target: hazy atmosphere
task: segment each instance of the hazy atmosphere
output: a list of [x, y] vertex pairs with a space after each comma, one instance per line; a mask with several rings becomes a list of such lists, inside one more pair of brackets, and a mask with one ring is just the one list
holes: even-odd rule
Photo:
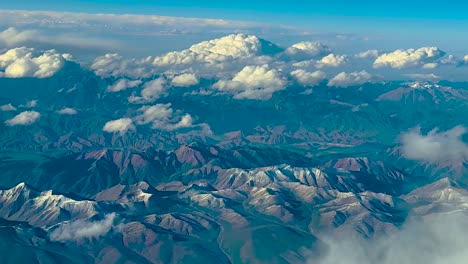
[[468, 264], [468, 116], [468, 29], [467, 4], [451, 1], [394, 1], [385, 4], [368, 1], [196, 1], [92, 1], [56, 0], [0, 2], [0, 263], [218, 263], [421, 264]]

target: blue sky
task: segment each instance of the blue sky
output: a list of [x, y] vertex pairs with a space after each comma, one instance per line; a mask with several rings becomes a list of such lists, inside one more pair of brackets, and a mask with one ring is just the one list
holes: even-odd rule
[[[373, 18], [392, 18], [453, 21], [467, 20], [466, 11], [468, 3], [461, 1], [402, 0], [382, 1], [371, 1], [367, 0], [355, 1], [344, 0], [288, 1], [256, 1], [250, 0], [222, 1], [200, 0], [196, 1], [180, 0], [163, 1], [157, 0], [102, 0], [98, 1], [82, 0], [46, 0], [38, 1], [24, 0], [8, 1], [0, 0], [1, 8], [15, 9], [46, 10], [125, 13], [154, 14], [162, 14], [201, 17], [224, 17], [232, 19], [239, 19], [260, 20], [270, 22], [278, 22], [277, 18], [297, 17], [301, 20], [315, 17], [338, 17]], [[279, 19], [283, 23], [288, 21]]]
[[161, 1], [157, 0], [102, 0], [98, 1], [82, 0], [44, 0], [40, 1], [22, 0], [10, 1], [0, 0], [0, 9], [46, 10], [97, 13], [125, 13], [210, 18], [217, 18], [271, 23], [297, 27], [323, 32], [347, 33], [376, 36], [398, 34], [400, 39], [408, 41], [408, 46], [416, 44], [423, 45], [433, 41], [435, 45], [444, 45], [448, 43], [453, 43], [455, 49], [468, 45], [468, 17], [465, 12], [468, 8], [468, 2], [457, 0], [434, 1], [430, 0], [413, 0], [371, 1], [367, 0], [355, 1], [346, 0], [286, 1], [262, 1], [246, 0], [224, 1], [200, 0], [196, 1], [180, 0]]
[[261, 22], [291, 26], [320, 33], [345, 34], [354, 34], [377, 41], [376, 45], [382, 48], [409, 48], [417, 46], [441, 46], [455, 53], [464, 52], [468, 44], [468, 17], [465, 12], [468, 8], [468, 2], [457, 0], [434, 1], [430, 0], [411, 0], [371, 1], [367, 0], [355, 1], [346, 0], [272, 1], [239, 0], [227, 1], [200, 0], [196, 1], [182, 0], [101, 0], [97, 1], [85, 0], [43, 0], [39, 1], [23, 0], [8, 1], [0, 0], [0, 9], [43, 10], [94, 13], [139, 14], [174, 16], [206, 18], [215, 18], [244, 21]]
[[[365, 69], [372, 73], [399, 78], [408, 74], [433, 77], [436, 73], [447, 77], [456, 76], [465, 78], [468, 64], [468, 19], [465, 14], [468, 7], [468, 3], [453, 0], [439, 1], [406, 0], [378, 1], [325, 0], [319, 1], [256, 1], [252, 0], [220, 1], [200, 0], [196, 1], [120, 0], [91, 1], [87, 0], [22, 0], [8, 1], [0, 0], [0, 49], [27, 46], [42, 50], [51, 49], [72, 54], [81, 61], [89, 63], [102, 54], [117, 53], [127, 58], [144, 58], [162, 55], [170, 51], [184, 50], [196, 43], [238, 33], [252, 34], [273, 42], [284, 48], [300, 42], [320, 42], [333, 49], [334, 56], [326, 58], [327, 63], [332, 64], [327, 70], [331, 76], [343, 70], [348, 72]], [[394, 64], [389, 61], [384, 68], [374, 67], [373, 60], [380, 54], [391, 54], [385, 61], [396, 60]], [[364, 62], [355, 55], [368, 50], [374, 51]], [[56, 12], [1, 11], [8, 10], [52, 11]], [[441, 57], [434, 51], [436, 46], [443, 51]], [[135, 14], [131, 15], [98, 15], [98, 13], [117, 14]], [[205, 18], [225, 19], [226, 21], [210, 20]], [[405, 69], [399, 69], [401, 60]], [[59, 11], [75, 12], [64, 13]]]

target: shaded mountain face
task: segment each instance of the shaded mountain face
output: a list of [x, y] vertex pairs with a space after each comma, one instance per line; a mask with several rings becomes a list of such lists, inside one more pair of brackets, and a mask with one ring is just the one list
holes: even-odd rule
[[[158, 100], [159, 107], [147, 111], [153, 103], [133, 104], [127, 100], [135, 92], [130, 89], [116, 93], [108, 93], [108, 86], [116, 81], [113, 77], [103, 78], [70, 62], [60, 72], [49, 78], [0, 78], [0, 105], [12, 104], [18, 107], [18, 111], [0, 111], [0, 238], [2, 262], [29, 263], [294, 263], [320, 262], [332, 248], [326, 239], [332, 234], [344, 237], [362, 237], [371, 241], [405, 230], [406, 221], [423, 221], [432, 215], [465, 212], [468, 201], [465, 150], [461, 147], [450, 160], [424, 160], [424, 153], [408, 158], [408, 149], [401, 145], [401, 134], [419, 125], [421, 138], [441, 147], [445, 139], [456, 140], [458, 134], [428, 132], [437, 126], [442, 131], [458, 126], [468, 126], [465, 116], [467, 94], [466, 89], [420, 83], [387, 82], [340, 88], [328, 87], [322, 84], [313, 87], [313, 92], [304, 94], [305, 87], [293, 85], [288, 89], [274, 93], [270, 100], [237, 100], [226, 94], [204, 95], [200, 90], [216, 81], [203, 78], [197, 86], [172, 88]], [[7, 122], [23, 110], [41, 112], [40, 118], [31, 125], [12, 125]], [[130, 116], [136, 126], [121, 131], [103, 131], [107, 121]], [[252, 53], [277, 54], [281, 49], [261, 39], [252, 39]], [[189, 126], [178, 125], [172, 118], [152, 120], [151, 115], [190, 113], [193, 123]], [[433, 151], [448, 151], [437, 146]], [[460, 134], [459, 147], [464, 144]]]

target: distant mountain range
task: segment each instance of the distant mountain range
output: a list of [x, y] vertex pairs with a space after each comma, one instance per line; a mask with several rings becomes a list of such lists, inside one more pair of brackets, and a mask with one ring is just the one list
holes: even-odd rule
[[[326, 238], [333, 233], [373, 239], [391, 234], [403, 228], [409, 219], [421, 221], [432, 215], [466, 211], [468, 207], [467, 168], [463, 132], [441, 132], [457, 127], [468, 127], [468, 91], [464, 83], [441, 82], [437, 83], [396, 81], [367, 83], [344, 88], [327, 86], [323, 81], [310, 88], [293, 82], [288, 89], [276, 91], [269, 100], [239, 100], [228, 94], [205, 94], [203, 88], [213, 85], [217, 80], [201, 78], [199, 84], [169, 89], [156, 102], [130, 104], [128, 98], [135, 94], [133, 89], [110, 93], [107, 88], [118, 80], [114, 77], [101, 77], [68, 60], [59, 73], [47, 78], [0, 78], [0, 105], [5, 106], [0, 113], [0, 263], [307, 263], [314, 259], [318, 264], [329, 248]], [[420, 127], [411, 143], [432, 144], [432, 148], [410, 155], [401, 135]], [[261, 39], [251, 52], [274, 54], [285, 51]], [[130, 123], [113, 123], [103, 130], [108, 121], [128, 118]], [[145, 83], [161, 76], [155, 75], [141, 80]], [[24, 111], [38, 114], [15, 117]], [[30, 123], [23, 122], [26, 117], [35, 117]], [[444, 151], [450, 151], [450, 157], [444, 159]], [[424, 151], [440, 151], [437, 156]], [[287, 51], [301, 57], [300, 51]], [[136, 84], [139, 92], [144, 84]]]

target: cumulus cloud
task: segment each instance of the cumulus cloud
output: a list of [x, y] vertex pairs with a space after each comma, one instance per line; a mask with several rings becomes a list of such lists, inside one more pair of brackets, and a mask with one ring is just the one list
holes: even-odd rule
[[58, 53], [54, 50], [49, 50], [41, 53], [35, 52], [35, 49], [22, 47], [20, 48], [11, 49], [0, 55], [0, 69], [4, 71], [2, 74], [0, 70], [0, 75], [1, 76], [13, 78], [28, 77], [33, 77], [44, 78], [52, 76], [62, 68], [66, 59], [71, 57], [69, 54], [62, 54]]
[[252, 35], [236, 34], [238, 35], [230, 35], [220, 38], [201, 42], [192, 46], [188, 49], [177, 51], [173, 51], [157, 57], [149, 57], [142, 59], [125, 59], [121, 56], [117, 54], [109, 54], [96, 58], [91, 67], [98, 75], [103, 77], [114, 76], [112, 77], [125, 76], [134, 78], [141, 77], [149, 77], [153, 75], [167, 71], [183, 71], [189, 68], [198, 73], [206, 73], [212, 76], [219, 72], [234, 70], [241, 68], [247, 64], [258, 64], [271, 61], [272, 57], [262, 55], [268, 53], [270, 49], [274, 50], [276, 46]]
[[17, 110], [16, 107], [15, 107], [10, 103], [8, 104], [7, 104], [0, 106], [0, 110], [3, 111], [15, 111]]
[[379, 55], [379, 51], [374, 49], [373, 50], [369, 50], [359, 53], [354, 56], [357, 58], [363, 59], [370, 58], [377, 58]]
[[5, 124], [9, 126], [22, 125], [28, 125], [32, 124], [37, 121], [40, 117], [40, 113], [35, 111], [25, 111], [20, 113], [11, 119], [5, 121]]
[[166, 92], [167, 88], [167, 82], [165, 78], [161, 77], [154, 80], [148, 82], [144, 84], [143, 88], [141, 91], [140, 96], [138, 96], [132, 95], [128, 100], [132, 103], [140, 103], [153, 102]]
[[158, 66], [162, 66], [182, 64], [190, 64], [195, 62], [202, 63], [214, 64], [228, 61], [232, 59], [242, 59], [262, 55], [270, 55], [278, 52], [280, 50], [275, 45], [259, 38], [253, 35], [237, 34], [233, 34], [220, 38], [201, 42], [192, 46], [188, 49], [181, 51], [170, 52], [162, 56], [156, 57], [153, 63]]
[[436, 47], [422, 47], [424, 48], [403, 50], [400, 49], [390, 53], [385, 53], [376, 58], [374, 62], [374, 68], [390, 67], [397, 69], [402, 69], [414, 67], [418, 67], [428, 63], [434, 63], [438, 61], [445, 56], [445, 52]]
[[113, 84], [109, 86], [108, 85], [107, 91], [110, 92], [117, 92], [122, 91], [127, 89], [136, 87], [142, 83], [142, 81], [140, 80], [129, 80], [124, 78], [119, 80]]
[[464, 60], [459, 58], [455, 56], [450, 54], [450, 55], [445, 56], [438, 62], [442, 65], [453, 65], [460, 66], [464, 64]]
[[145, 106], [140, 108], [141, 115], [137, 116], [136, 119], [138, 124], [152, 124], [152, 128], [155, 129], [167, 130], [169, 131], [179, 129], [179, 128], [190, 127], [193, 125], [193, 119], [190, 114], [186, 114], [179, 118], [171, 107], [170, 103], [166, 104], [158, 104], [151, 106]]
[[287, 83], [279, 71], [274, 69], [270, 69], [268, 65], [264, 65], [260, 66], [245, 66], [240, 72], [236, 74], [232, 80], [221, 80], [214, 84], [213, 87], [218, 90], [234, 94], [234, 98], [239, 99], [254, 99], [267, 100], [271, 98], [273, 93], [284, 89]]
[[73, 115], [77, 114], [77, 111], [75, 109], [67, 107], [65, 107], [61, 109], [56, 112], [63, 115]]
[[417, 128], [403, 134], [400, 139], [401, 141], [404, 158], [426, 162], [438, 162], [464, 160], [468, 154], [468, 145], [462, 141], [462, 136], [467, 133], [467, 129], [462, 126], [457, 126], [447, 131], [440, 131], [436, 128], [425, 135], [421, 133], [420, 128]]
[[149, 57], [142, 59], [125, 59], [118, 54], [114, 53], [110, 53], [96, 58], [91, 66], [91, 69], [94, 70], [97, 75], [103, 77], [107, 77], [111, 76], [115, 77], [119, 77], [123, 76], [135, 78], [142, 77], [148, 77], [155, 73], [152, 63], [153, 58]]
[[124, 134], [129, 130], [133, 130], [136, 128], [134, 127], [132, 119], [128, 118], [123, 118], [115, 120], [114, 120], [106, 122], [106, 123], [103, 128], [103, 131], [111, 133], [114, 133], [119, 132], [120, 134]]
[[320, 57], [322, 57], [331, 53], [331, 49], [326, 45], [320, 42], [310, 42], [304, 41], [306, 42], [300, 42], [293, 45], [285, 50], [285, 54], [294, 59], [301, 59], [299, 60], [310, 59]]
[[198, 76], [192, 73], [185, 73], [174, 77], [171, 81], [171, 85], [177, 87], [186, 87], [199, 84], [199, 80]]
[[372, 75], [365, 71], [360, 71], [362, 72], [354, 72], [350, 73], [342, 72], [336, 75], [336, 76], [329, 80], [328, 85], [329, 86], [346, 87], [355, 85], [359, 85], [370, 81], [373, 77]]
[[325, 73], [321, 71], [309, 72], [302, 69], [298, 69], [291, 72], [291, 76], [292, 76], [301, 84], [311, 86], [315, 85], [319, 83], [326, 78], [326, 74]]
[[317, 61], [316, 66], [317, 68], [330, 67], [338, 67], [344, 65], [347, 61], [347, 56], [345, 55], [336, 55], [332, 53], [322, 58], [321, 60]]
[[62, 224], [56, 229], [51, 232], [50, 237], [51, 241], [70, 241], [77, 240], [85, 238], [97, 238], [101, 236], [106, 235], [112, 228], [114, 224], [115, 217], [115, 213], [105, 215], [104, 220], [96, 221], [92, 222], [84, 220], [78, 220], [71, 222]]

